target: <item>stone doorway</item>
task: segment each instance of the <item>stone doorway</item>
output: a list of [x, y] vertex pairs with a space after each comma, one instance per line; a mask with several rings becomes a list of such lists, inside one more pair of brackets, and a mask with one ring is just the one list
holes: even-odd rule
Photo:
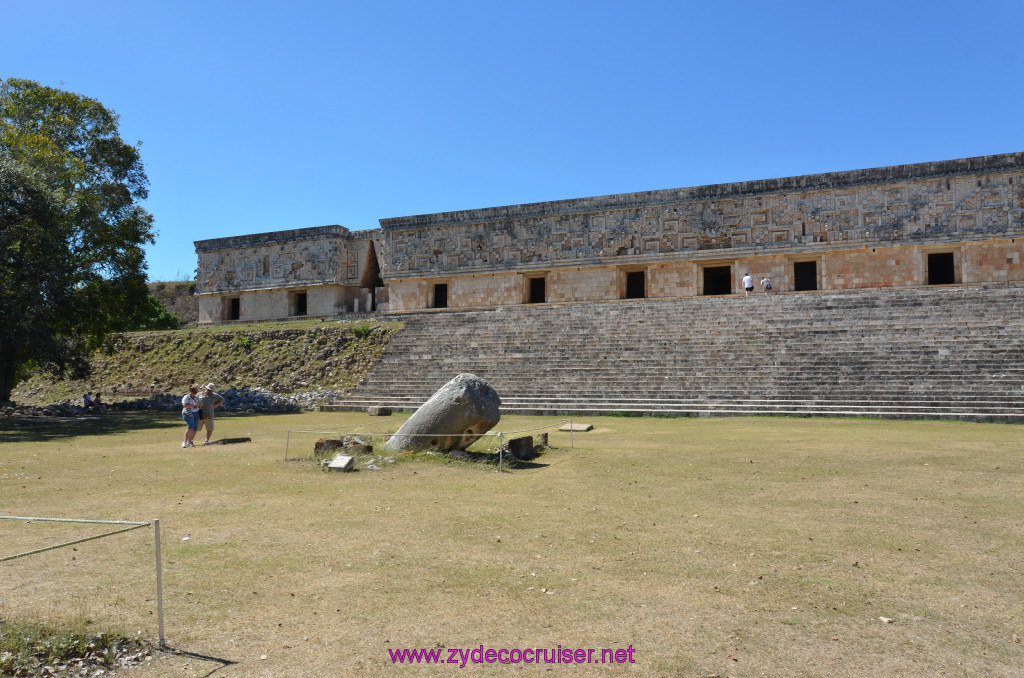
[[646, 297], [646, 284], [644, 271], [637, 271], [633, 272], [627, 272], [626, 277], [626, 291], [625, 298], [630, 299], [641, 299]]
[[289, 305], [290, 307], [289, 311], [291, 316], [303, 316], [307, 315], [308, 309], [308, 299], [307, 294], [305, 291], [290, 293]]
[[434, 284], [433, 304], [433, 308], [448, 308], [448, 284]]
[[369, 241], [362, 273], [359, 284], [361, 290], [369, 294], [369, 306], [367, 310], [372, 312], [377, 310], [377, 289], [385, 287], [380, 274], [380, 267], [373, 242]]
[[956, 282], [955, 277], [955, 262], [953, 253], [928, 253], [927, 269], [928, 285], [954, 284]]
[[818, 289], [817, 280], [817, 265], [815, 261], [807, 261], [803, 262], [794, 262], [794, 291], [813, 291]]
[[544, 303], [546, 300], [546, 281], [544, 277], [529, 278], [529, 298], [528, 303], [534, 304], [537, 303]]
[[703, 295], [707, 296], [714, 295], [726, 295], [732, 293], [732, 271], [731, 266], [711, 266], [703, 268]]

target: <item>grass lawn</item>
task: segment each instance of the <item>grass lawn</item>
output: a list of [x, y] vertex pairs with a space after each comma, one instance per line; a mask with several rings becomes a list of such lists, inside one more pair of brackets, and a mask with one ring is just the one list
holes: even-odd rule
[[[552, 447], [533, 466], [502, 473], [483, 465], [403, 459], [374, 471], [326, 473], [309, 461], [283, 461], [288, 429], [378, 430], [401, 422], [349, 413], [217, 417], [219, 437], [250, 436], [252, 443], [181, 450], [182, 423], [173, 413], [112, 415], [98, 421], [0, 423], [0, 514], [162, 522], [166, 637], [178, 654], [158, 656], [130, 673], [139, 676], [516, 675], [755, 676], [1020, 676], [1024, 671], [1024, 500], [1024, 427], [968, 423], [766, 418], [687, 419], [587, 418], [591, 433], [551, 433]], [[156, 637], [153, 531], [148, 528], [0, 564], [0, 617], [77, 622], [131, 636]], [[393, 666], [388, 651], [409, 648], [473, 649], [490, 648], [632, 649], [633, 664], [490, 664]], [[106, 530], [105, 526], [0, 521], [0, 557]], [[510, 430], [553, 424], [555, 418], [507, 417], [498, 428]]]

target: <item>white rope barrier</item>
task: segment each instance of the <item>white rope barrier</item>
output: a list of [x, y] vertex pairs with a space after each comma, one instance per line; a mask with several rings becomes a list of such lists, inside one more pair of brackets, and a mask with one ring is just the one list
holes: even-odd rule
[[[342, 431], [321, 429], [294, 430], [289, 428], [286, 433], [286, 442], [284, 460], [289, 462], [290, 440], [292, 433], [316, 433], [328, 435], [347, 436], [380, 436], [389, 438], [397, 434], [397, 432], [374, 431]], [[490, 431], [479, 434], [473, 434], [481, 438], [486, 437], [497, 437], [499, 454], [499, 472], [502, 466], [501, 451], [505, 436], [510, 436], [516, 434], [549, 430], [566, 423], [570, 423], [570, 447], [573, 447], [571, 424], [573, 419], [569, 418], [547, 425], [534, 428], [505, 431]], [[407, 437], [460, 437], [467, 434], [461, 433], [435, 433], [426, 434], [401, 434]]]
[[58, 544], [36, 549], [13, 555], [0, 557], [0, 562], [3, 562], [23, 557], [82, 543], [130, 531], [148, 526], [149, 523], [142, 525], [126, 527], [121, 529]]
[[148, 521], [143, 522], [133, 521], [114, 521], [83, 519], [61, 518], [37, 517], [9, 516], [0, 516], [0, 519], [4, 519], [17, 520], [29, 522], [50, 522], [73, 523], [102, 524], [116, 524], [140, 526], [146, 526], [152, 524]]
[[0, 563], [94, 540], [131, 531], [152, 525], [154, 529], [156, 556], [156, 571], [159, 643], [162, 648], [166, 646], [164, 632], [160, 530], [159, 519], [144, 522], [132, 521], [119, 521], [61, 518], [13, 516], [0, 516], [0, 520], [16, 520], [26, 522], [43, 522], [112, 525], [126, 525], [123, 528], [103, 533], [40, 548], [8, 556], [0, 556]]

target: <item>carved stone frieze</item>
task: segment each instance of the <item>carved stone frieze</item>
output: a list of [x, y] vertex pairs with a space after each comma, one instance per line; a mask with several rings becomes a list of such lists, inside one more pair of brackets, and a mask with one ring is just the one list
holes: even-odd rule
[[380, 235], [380, 230], [351, 232], [342, 226], [327, 226], [200, 241], [195, 243], [199, 259], [197, 289], [199, 293], [219, 293], [288, 287], [332, 284], [350, 286], [359, 286], [366, 260], [366, 251]]
[[927, 238], [961, 240], [1024, 234], [1024, 153], [817, 175], [523, 205], [381, 220], [388, 256], [382, 260], [382, 273], [386, 277], [488, 272], [576, 265], [659, 261], [697, 253], [830, 247], [855, 244], [885, 246]]

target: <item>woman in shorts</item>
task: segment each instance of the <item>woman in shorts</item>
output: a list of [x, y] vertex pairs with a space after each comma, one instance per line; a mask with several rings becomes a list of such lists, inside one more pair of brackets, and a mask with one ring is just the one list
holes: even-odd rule
[[742, 279], [742, 284], [744, 288], [745, 296], [749, 296], [754, 291], [754, 287], [753, 276], [746, 272]]
[[182, 399], [182, 417], [186, 424], [186, 429], [182, 448], [190, 447], [194, 447], [193, 439], [196, 435], [198, 428], [198, 420], [201, 402], [200, 398], [198, 398], [198, 388], [194, 385], [190, 386], [189, 391]]

